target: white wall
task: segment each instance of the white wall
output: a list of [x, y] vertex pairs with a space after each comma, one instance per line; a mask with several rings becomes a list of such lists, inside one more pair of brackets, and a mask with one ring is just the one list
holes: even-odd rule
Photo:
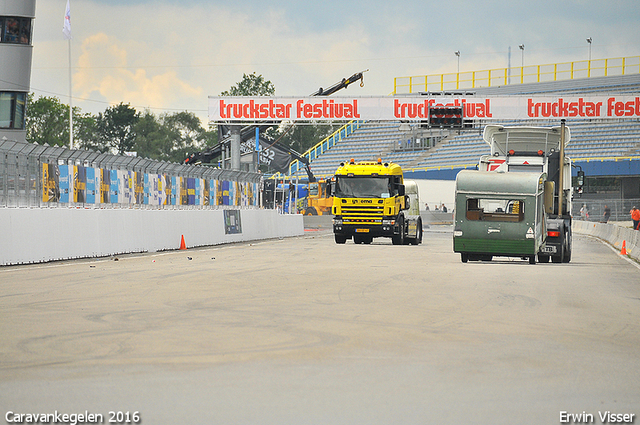
[[272, 210], [240, 210], [242, 234], [225, 234], [223, 210], [150, 210], [128, 209], [0, 208], [0, 265], [19, 264], [77, 258], [107, 256], [115, 254], [179, 249], [183, 234], [187, 247], [202, 246], [279, 237], [295, 236], [304, 234], [303, 217], [299, 215], [281, 215]]

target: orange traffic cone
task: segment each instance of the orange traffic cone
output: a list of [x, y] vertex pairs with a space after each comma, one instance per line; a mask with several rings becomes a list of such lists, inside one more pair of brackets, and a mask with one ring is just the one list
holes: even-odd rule
[[186, 246], [184, 238], [184, 235], [182, 235], [180, 247], [179, 249], [181, 250], [185, 250], [187, 249]]
[[626, 246], [626, 240], [623, 240], [622, 248], [620, 254], [623, 255], [627, 255]]

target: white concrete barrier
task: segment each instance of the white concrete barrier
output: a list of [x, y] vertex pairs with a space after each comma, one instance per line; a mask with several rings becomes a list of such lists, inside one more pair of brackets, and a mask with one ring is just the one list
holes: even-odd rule
[[272, 210], [256, 209], [240, 209], [241, 233], [226, 234], [224, 210], [155, 210], [131, 209], [0, 208], [0, 265], [24, 264], [68, 259], [98, 257], [124, 253], [149, 252], [178, 249], [183, 235], [187, 248], [281, 237], [298, 236], [304, 234], [303, 217], [299, 215], [284, 215]]
[[581, 233], [597, 237], [606, 241], [621, 251], [624, 243], [628, 255], [636, 260], [640, 260], [640, 231], [636, 231], [629, 227], [624, 227], [611, 223], [599, 223], [575, 220], [572, 225], [573, 229], [576, 233]]

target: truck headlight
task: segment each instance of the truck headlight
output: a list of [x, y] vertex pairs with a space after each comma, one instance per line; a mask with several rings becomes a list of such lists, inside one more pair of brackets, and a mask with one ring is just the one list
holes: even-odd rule
[[383, 219], [382, 222], [383, 225], [393, 225], [395, 224], [395, 220], [393, 219]]
[[464, 233], [460, 230], [455, 230], [454, 232], [454, 236], [457, 237], [461, 237], [463, 234]]
[[334, 225], [341, 226], [342, 224], [342, 219], [334, 219], [333, 222]]

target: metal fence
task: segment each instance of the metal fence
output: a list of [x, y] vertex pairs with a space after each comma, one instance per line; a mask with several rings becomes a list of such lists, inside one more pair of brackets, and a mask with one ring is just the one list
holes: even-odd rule
[[71, 150], [63, 147], [34, 144], [23, 142], [0, 140], [0, 207], [67, 207], [90, 208], [194, 208], [222, 208], [227, 207], [260, 208], [261, 175], [249, 172], [226, 170], [205, 166], [190, 166], [129, 156], [116, 155], [85, 150]]
[[635, 206], [640, 208], [640, 199], [615, 199], [593, 200], [582, 200], [573, 198], [572, 207], [572, 213], [575, 220], [584, 220], [596, 222], [604, 222], [604, 217], [605, 205], [611, 209], [610, 221], [631, 221], [630, 209]]

